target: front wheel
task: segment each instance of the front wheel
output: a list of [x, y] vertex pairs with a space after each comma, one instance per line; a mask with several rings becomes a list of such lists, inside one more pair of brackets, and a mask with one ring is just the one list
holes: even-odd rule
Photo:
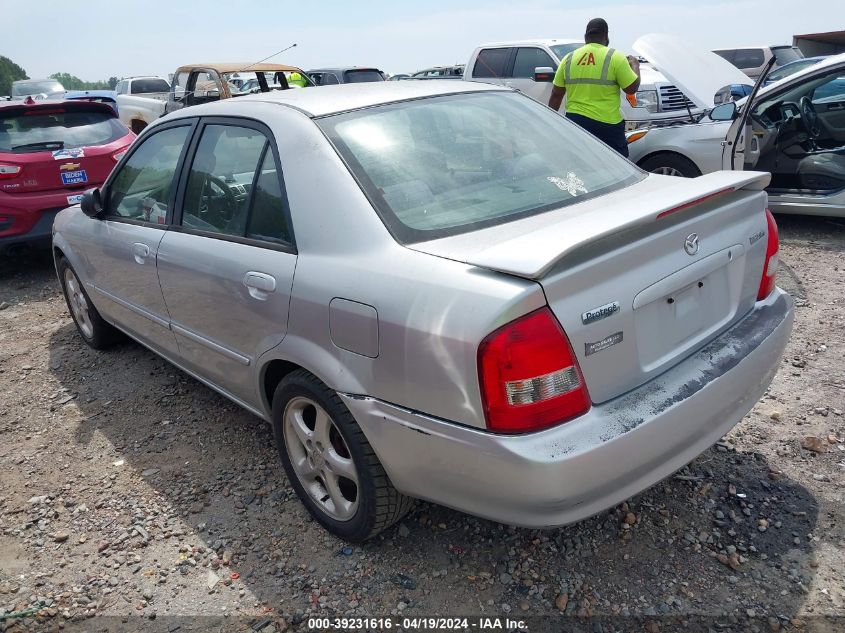
[[412, 506], [414, 500], [399, 493], [393, 486], [364, 434], [337, 394], [305, 370], [297, 370], [285, 377], [275, 390], [272, 411], [274, 433], [281, 460], [288, 478], [303, 503], [318, 522], [335, 535], [350, 542], [362, 542], [374, 536], [400, 519]]
[[640, 163], [640, 167], [647, 171], [658, 174], [692, 178], [700, 176], [701, 172], [695, 164], [685, 157], [677, 154], [669, 153], [662, 153], [651, 156]]
[[123, 338], [122, 334], [110, 324], [103, 319], [92, 302], [75, 272], [66, 259], [63, 257], [58, 260], [57, 269], [63, 292], [72, 318], [83, 340], [91, 347], [99, 350], [108, 348]]

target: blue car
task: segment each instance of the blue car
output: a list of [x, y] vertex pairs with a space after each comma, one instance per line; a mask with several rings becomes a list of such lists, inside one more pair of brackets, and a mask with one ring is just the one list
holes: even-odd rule
[[63, 97], [64, 99], [73, 100], [80, 100], [98, 102], [104, 103], [108, 105], [118, 114], [118, 106], [116, 100], [117, 92], [110, 90], [86, 90], [84, 91], [67, 91]]

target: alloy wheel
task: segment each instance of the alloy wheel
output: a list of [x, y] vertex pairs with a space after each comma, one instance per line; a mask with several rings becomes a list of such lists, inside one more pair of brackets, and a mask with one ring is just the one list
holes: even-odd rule
[[672, 167], [665, 166], [663, 167], [659, 167], [651, 171], [657, 174], [675, 176], [682, 177], [685, 175], [680, 171]]
[[89, 339], [93, 338], [94, 330], [88, 306], [87, 300], [82, 290], [81, 284], [75, 274], [70, 268], [66, 268], [64, 274], [65, 289], [73, 316], [83, 335]]
[[296, 475], [306, 492], [327, 515], [338, 521], [347, 521], [354, 517], [359, 505], [359, 481], [357, 471], [349, 449], [339, 430], [327, 412], [313, 400], [300, 396], [290, 400], [284, 410], [283, 421], [285, 447]]

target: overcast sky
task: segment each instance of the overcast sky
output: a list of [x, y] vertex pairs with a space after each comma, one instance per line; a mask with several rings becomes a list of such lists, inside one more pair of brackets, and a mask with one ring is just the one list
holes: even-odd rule
[[667, 0], [568, 2], [537, 0], [428, 0], [424, 2], [313, 0], [309, 3], [272, 0], [137, 1], [91, 0], [82, 3], [0, 1], [2, 32], [0, 52], [22, 66], [33, 79], [66, 71], [87, 80], [150, 74], [166, 75], [182, 64], [213, 61], [254, 62], [295, 42], [299, 46], [272, 60], [302, 67], [372, 65], [392, 73], [413, 71], [427, 66], [465, 63], [474, 47], [484, 42], [521, 38], [580, 38], [590, 17], [604, 17], [610, 24], [612, 44], [626, 52], [637, 37], [650, 32], [672, 33], [688, 40], [691, 46], [706, 49], [736, 45], [790, 43], [793, 34], [845, 29], [845, 2], [841, 0], [698, 0]]

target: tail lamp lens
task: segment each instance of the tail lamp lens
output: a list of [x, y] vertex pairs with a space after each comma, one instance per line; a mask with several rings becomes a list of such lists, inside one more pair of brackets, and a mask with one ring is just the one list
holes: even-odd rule
[[22, 167], [18, 165], [0, 164], [0, 179], [14, 178], [20, 175]]
[[768, 235], [767, 244], [766, 257], [757, 296], [758, 301], [767, 298], [774, 290], [776, 283], [776, 279], [779, 260], [778, 256], [779, 252], [779, 236], [777, 224], [771, 212], [766, 208], [766, 214]]
[[478, 354], [479, 376], [487, 426], [491, 431], [503, 433], [523, 433], [551, 427], [579, 416], [589, 410], [590, 401], [584, 380], [566, 335], [549, 309], [545, 307], [522, 317], [493, 332], [482, 341]]

